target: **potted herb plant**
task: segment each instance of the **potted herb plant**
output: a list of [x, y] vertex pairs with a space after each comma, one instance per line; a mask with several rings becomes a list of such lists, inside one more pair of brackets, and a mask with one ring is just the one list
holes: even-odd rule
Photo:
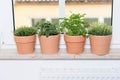
[[59, 28], [60, 27], [56, 26], [57, 25], [51, 22], [47, 21], [45, 22], [38, 22], [38, 24], [36, 26], [38, 29], [39, 40], [41, 48], [41, 52], [47, 54], [51, 54], [58, 53], [59, 49], [60, 34]]
[[22, 26], [18, 28], [14, 31], [14, 39], [16, 43], [18, 53], [22, 54], [26, 54], [33, 53], [33, 52], [35, 48], [34, 49], [36, 38], [36, 29], [34, 27]]
[[91, 52], [98, 55], [104, 55], [108, 53], [109, 53], [110, 46], [112, 35], [112, 27], [104, 23], [103, 23], [96, 22], [92, 23], [88, 29], [88, 32], [90, 36], [90, 42], [91, 48]]
[[64, 34], [64, 39], [66, 43], [67, 52], [69, 53], [76, 54], [82, 53], [84, 50], [84, 46], [86, 38], [86, 34], [87, 32], [85, 28], [86, 22], [86, 20], [84, 18], [85, 14], [76, 14], [72, 13], [67, 19], [66, 17], [61, 19], [63, 21], [59, 24], [61, 25], [61, 29]]

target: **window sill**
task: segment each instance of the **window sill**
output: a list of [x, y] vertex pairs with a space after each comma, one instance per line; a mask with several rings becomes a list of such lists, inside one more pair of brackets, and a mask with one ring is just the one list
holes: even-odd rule
[[14, 49], [3, 49], [1, 50], [0, 51], [0, 60], [119, 60], [120, 58], [120, 49], [111, 49], [109, 54], [102, 56], [100, 56], [90, 53], [90, 50], [88, 49], [86, 49], [83, 53], [78, 55], [72, 54], [67, 54], [65, 49], [60, 49], [59, 53], [57, 54], [51, 54], [49, 55], [41, 54], [39, 49], [36, 49], [34, 53], [32, 54], [23, 55], [16, 53], [18, 52]]

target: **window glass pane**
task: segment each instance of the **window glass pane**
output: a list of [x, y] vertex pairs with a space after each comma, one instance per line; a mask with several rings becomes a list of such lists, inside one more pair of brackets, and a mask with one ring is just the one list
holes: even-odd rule
[[48, 20], [46, 21], [51, 21], [53, 17], [54, 18], [58, 18], [59, 16], [59, 4], [58, 0], [16, 0], [14, 1], [14, 5], [15, 21], [15, 26], [18, 27], [23, 25], [34, 26], [35, 26], [38, 21], [44, 21]]
[[[89, 23], [96, 21], [104, 22], [110, 24], [111, 24], [111, 20], [107, 20], [105, 19], [106, 17], [110, 19], [111, 18], [112, 6], [112, 0], [66, 0], [65, 17], [66, 16], [67, 17], [72, 13], [79, 13], [84, 14], [85, 12], [86, 16], [85, 14], [86, 19], [89, 19], [87, 20], [91, 22]], [[90, 20], [91, 18], [93, 20]]]
[[111, 25], [111, 18], [104, 18], [104, 22], [108, 24], [109, 25]]
[[59, 19], [57, 18], [52, 18], [52, 22], [56, 24], [57, 24], [58, 27], [59, 25]]
[[97, 19], [99, 18], [84, 18], [88, 21], [90, 22], [88, 23], [91, 23], [99, 20]]
[[32, 26], [35, 26], [39, 21], [43, 22], [47, 20], [44, 18], [33, 18], [32, 21]]

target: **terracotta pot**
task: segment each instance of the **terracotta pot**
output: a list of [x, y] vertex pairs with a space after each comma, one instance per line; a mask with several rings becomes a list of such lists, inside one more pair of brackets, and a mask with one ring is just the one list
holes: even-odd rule
[[58, 53], [59, 49], [59, 48], [60, 34], [56, 35], [50, 36], [49, 37], [43, 36], [39, 36], [39, 40], [41, 48], [41, 52], [47, 54], [51, 54]]
[[104, 36], [98, 36], [90, 35], [90, 42], [91, 48], [91, 52], [98, 55], [104, 55], [109, 53], [110, 46], [112, 35]]
[[31, 35], [33, 36], [22, 36], [24, 37], [18, 36], [14, 36], [14, 37], [16, 44], [18, 53], [23, 54], [29, 54], [34, 52], [35, 43], [36, 39], [36, 35]]
[[78, 54], [83, 52], [84, 50], [84, 46], [86, 38], [87, 37], [81, 36], [69, 36], [65, 34], [64, 37], [64, 39], [66, 43], [67, 53], [74, 54]]

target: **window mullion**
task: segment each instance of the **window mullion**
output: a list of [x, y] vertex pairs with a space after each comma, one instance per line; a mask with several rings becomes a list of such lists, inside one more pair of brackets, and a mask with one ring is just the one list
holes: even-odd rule
[[59, 17], [61, 18], [65, 17], [65, 0], [59, 0]]

